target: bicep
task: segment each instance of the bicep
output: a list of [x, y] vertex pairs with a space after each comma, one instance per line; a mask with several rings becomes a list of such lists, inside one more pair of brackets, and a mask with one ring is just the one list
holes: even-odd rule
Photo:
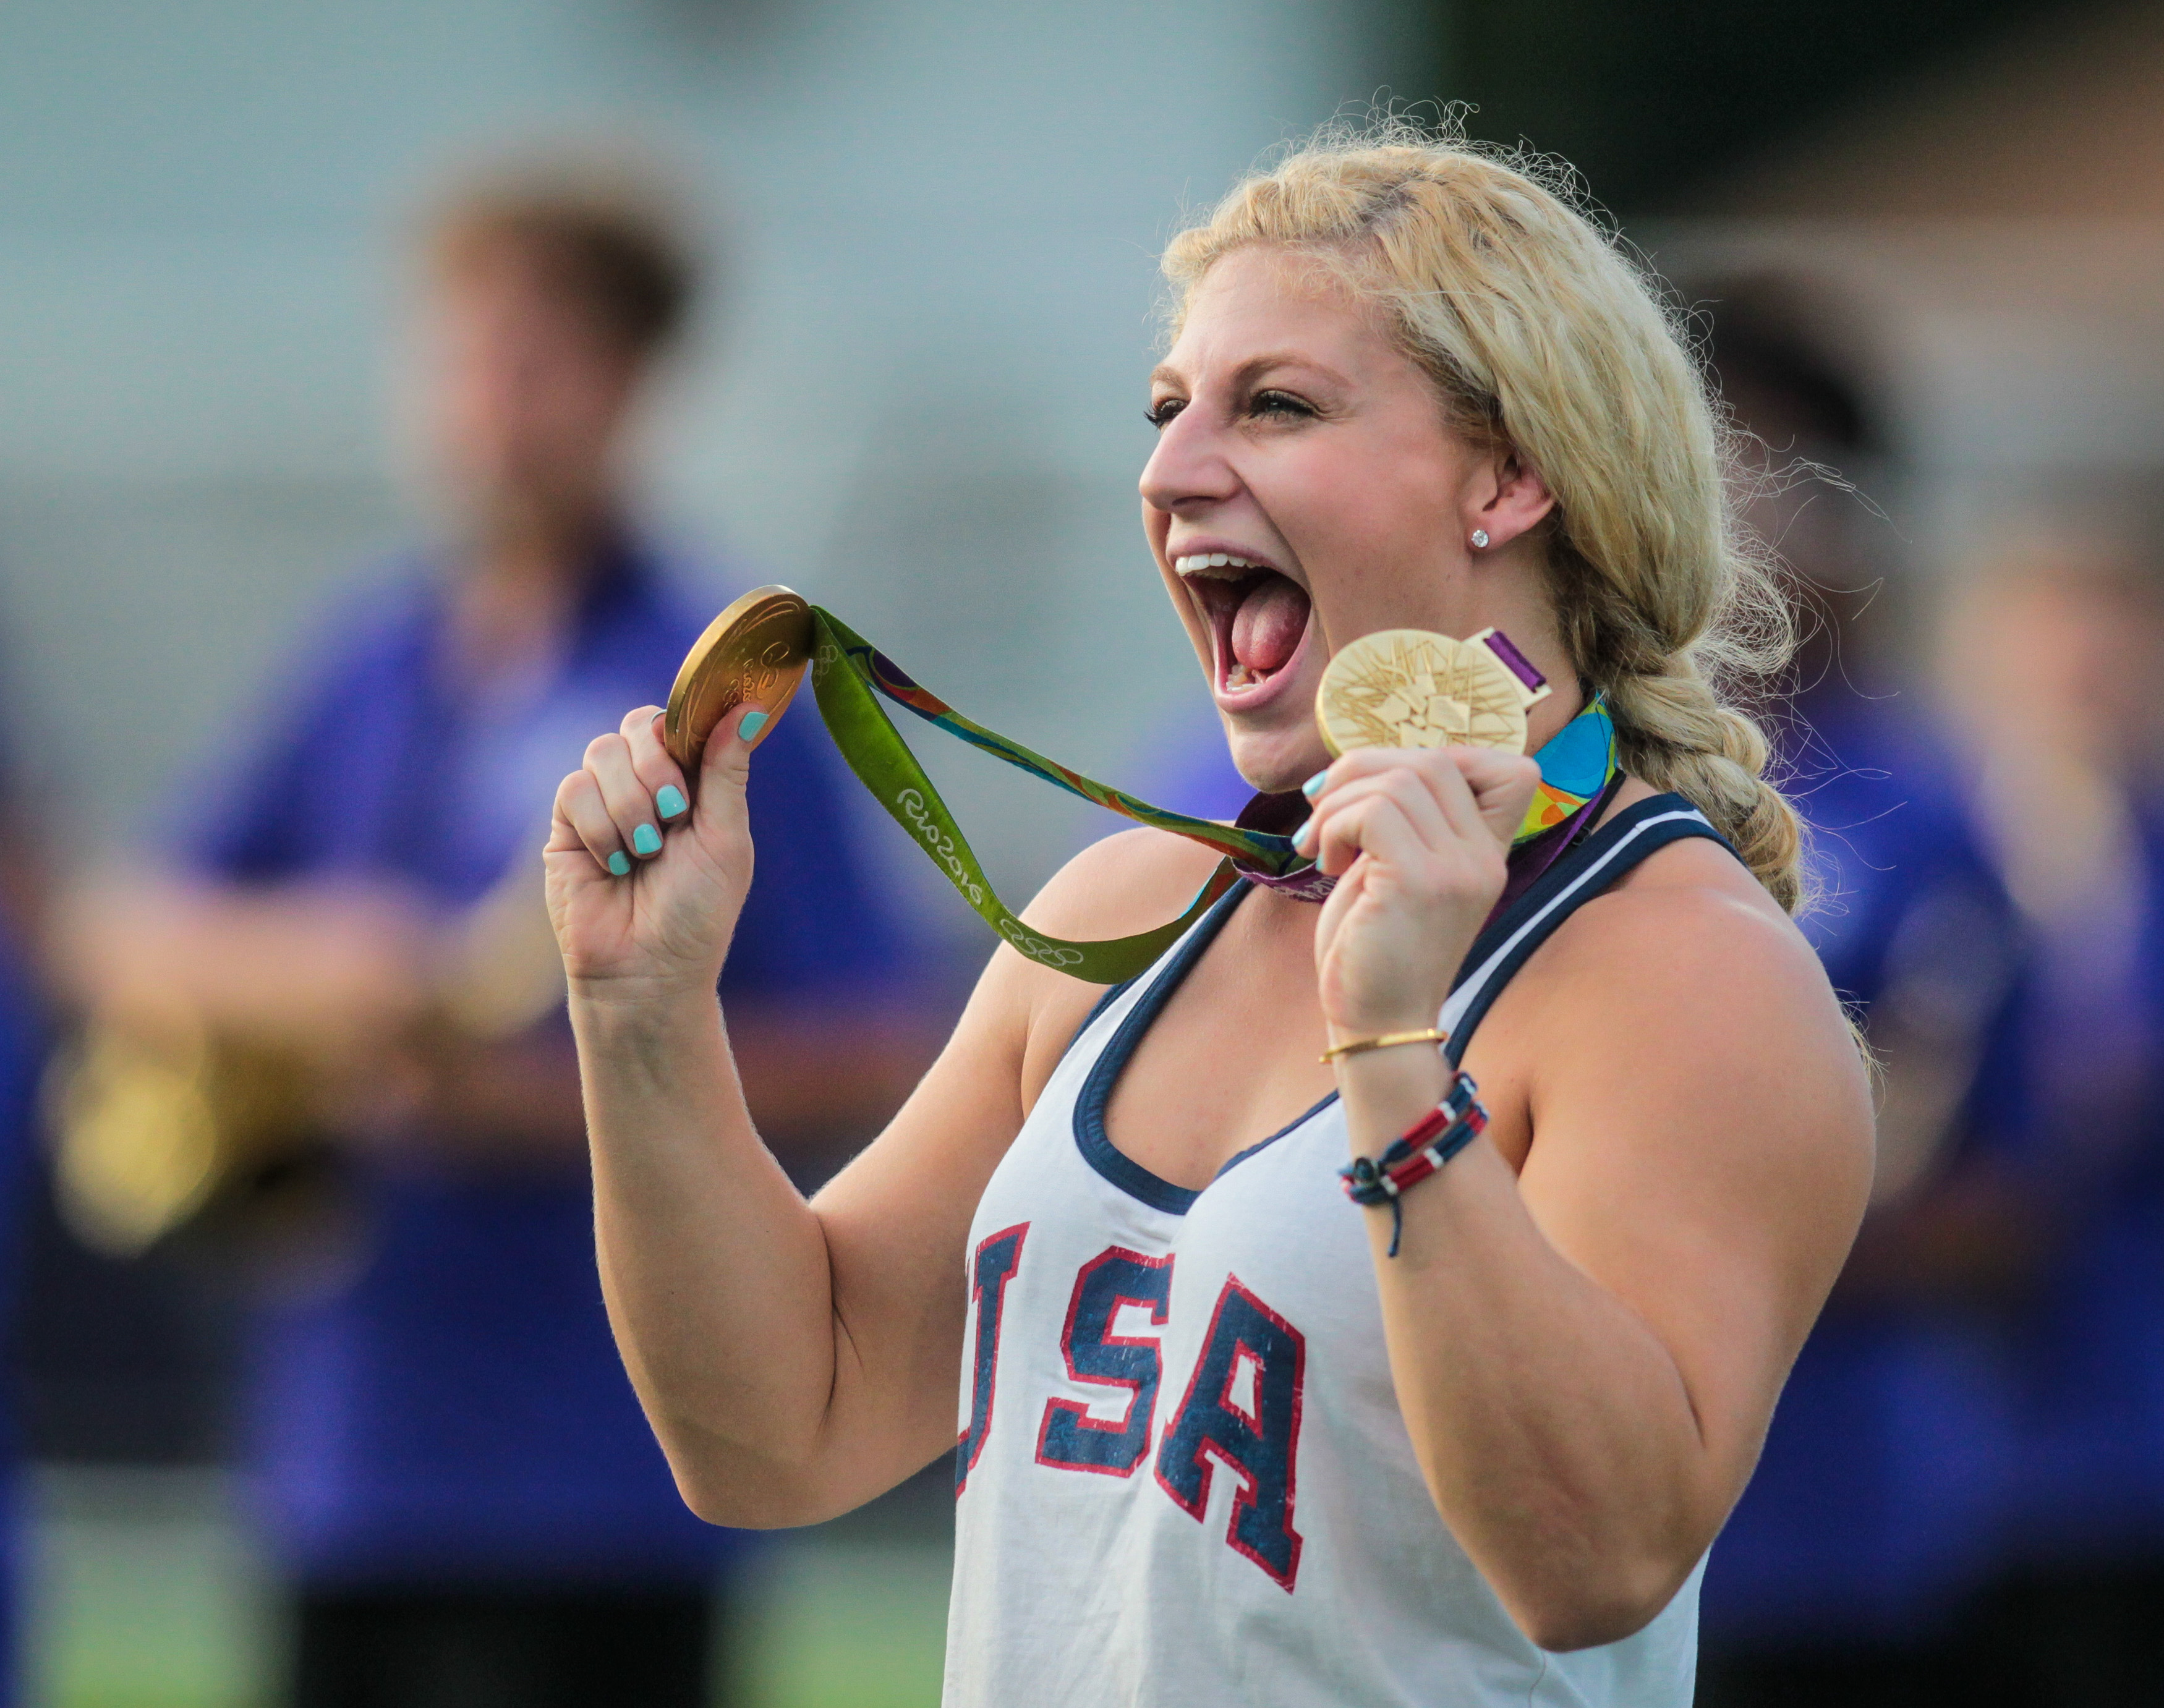
[[[948, 1043], [891, 1124], [814, 1199], [827, 1245], [835, 1331], [832, 1456], [868, 1496], [953, 1445], [967, 1302], [965, 1268], [969, 1229], [985, 1187], [1024, 1122], [1032, 1098], [1100, 993], [1097, 988], [1028, 961], [1005, 945], [995, 951]], [[1193, 890], [1201, 858], [1171, 837], [1145, 831], [1122, 833], [1077, 856], [1032, 902], [1025, 916], [1037, 928], [1083, 938], [1116, 937], [1148, 927]]]
[[1763, 938], [1694, 952], [1634, 960], [1630, 1003], [1562, 1005], [1549, 1070], [1538, 1076], [1533, 1101], [1534, 1140], [1520, 1180], [1527, 1209], [1557, 1250], [1644, 1321], [1673, 1359], [1707, 1450], [1737, 1489], [1754, 1458], [1774, 1400], [1851, 1243], [1870, 1183], [1870, 1108], [1862, 1066], [1837, 1006], [1803, 945]]
[[813, 1201], [827, 1247], [836, 1339], [833, 1409], [838, 1453], [852, 1461], [876, 1460], [882, 1488], [953, 1445], [966, 1299], [964, 1276], [968, 1233], [980, 1197], [1023, 1119], [1019, 1085], [1027, 1033], [1027, 968], [1004, 951], [987, 970], [948, 1043], [892, 1121]]
[[[1030, 1102], [1101, 991], [1028, 961], [1002, 944], [985, 968], [953, 1035], [893, 1122], [813, 1200], [827, 1244], [835, 1327], [834, 1454], [848, 1463], [849, 1479], [899, 1479], [953, 1445], [967, 1302], [967, 1244], [978, 1202], [1027, 1115]], [[1153, 925], [1194, 891], [1206, 858], [1157, 831], [1127, 831], [1077, 855], [1027, 907], [1030, 925], [1073, 937], [1120, 937]]]

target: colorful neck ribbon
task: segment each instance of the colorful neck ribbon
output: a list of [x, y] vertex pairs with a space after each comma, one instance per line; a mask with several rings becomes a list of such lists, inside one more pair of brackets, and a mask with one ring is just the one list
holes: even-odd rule
[[[920, 684], [832, 614], [814, 605], [812, 673], [822, 717], [850, 768], [905, 830], [917, 839], [965, 900], [1014, 948], [1027, 957], [1093, 983], [1122, 983], [1153, 965], [1237, 879], [1234, 862], [1259, 872], [1285, 874], [1311, 863], [1294, 851], [1289, 836], [1225, 825], [1169, 811], [1096, 782], [968, 719]], [[1184, 914], [1162, 927], [1116, 940], [1074, 942], [1032, 930], [998, 896], [953, 815], [879, 703], [882, 698], [1004, 762], [1112, 812], [1209, 846], [1225, 857]]]
[[1597, 696], [1534, 755], [1542, 777], [1513, 845], [1521, 846], [1573, 818], [1604, 792], [1620, 768], [1615, 727], [1603, 694]]
[[[1514, 857], [1536, 841], [1575, 821], [1603, 796], [1620, 768], [1614, 725], [1603, 695], [1598, 695], [1534, 755], [1542, 776], [1513, 843]], [[1335, 886], [1336, 878], [1306, 867], [1289, 872], [1274, 872], [1242, 862], [1236, 868], [1241, 878], [1298, 900], [1322, 902]], [[1306, 815], [1306, 801], [1298, 793], [1283, 795], [1257, 794], [1237, 821], [1243, 826], [1295, 829]]]
[[[1232, 826], [1172, 812], [1095, 781], [969, 720], [919, 684], [831, 613], [815, 605], [812, 677], [822, 717], [852, 771], [1001, 937], [1025, 956], [1091, 982], [1120, 984], [1149, 967], [1240, 878], [1326, 894], [1331, 883], [1292, 848], [1289, 833], [1305, 815], [1305, 798], [1260, 796]], [[1033, 931], [998, 896], [951, 812], [879, 702], [883, 699], [1006, 762], [1111, 811], [1211, 847], [1225, 857], [1180, 917], [1153, 930], [1116, 940], [1073, 942]], [[1566, 821], [1601, 791], [1614, 770], [1614, 731], [1604, 705], [1597, 699], [1538, 754], [1543, 779], [1519, 841]], [[1289, 800], [1300, 809], [1289, 824], [1250, 821], [1256, 806]]]

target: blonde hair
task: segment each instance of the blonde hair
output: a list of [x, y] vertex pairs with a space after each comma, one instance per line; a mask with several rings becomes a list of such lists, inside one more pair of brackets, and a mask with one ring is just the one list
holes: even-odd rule
[[1567, 172], [1541, 161], [1503, 155], [1395, 118], [1359, 130], [1335, 126], [1236, 186], [1205, 222], [1175, 236], [1162, 259], [1178, 317], [1211, 265], [1232, 250], [1261, 243], [1307, 254], [1389, 315], [1397, 342], [1436, 382], [1452, 425], [1479, 439], [1505, 443], [1538, 470], [1557, 501], [1544, 542], [1563, 637], [1584, 683], [1609, 697], [1625, 768], [1655, 787], [1678, 792], [1704, 810], [1778, 902], [1794, 912], [1805, 897], [1801, 826], [1791, 804], [1763, 775], [1769, 747], [1756, 721], [1724, 696], [1729, 684], [1778, 669], [1794, 649], [1787, 607], [1773, 579], [1767, 553], [1739, 521], [1736, 437], [1716, 409], [1677, 315], [1615, 238], [1580, 210]]

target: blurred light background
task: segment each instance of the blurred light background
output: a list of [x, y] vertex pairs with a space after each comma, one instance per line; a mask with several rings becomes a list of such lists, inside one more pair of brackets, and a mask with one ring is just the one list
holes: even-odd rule
[[[518, 141], [633, 140], [670, 165], [707, 219], [722, 284], [650, 436], [650, 513], [712, 563], [716, 603], [753, 581], [785, 580], [831, 606], [974, 716], [1106, 778], [1137, 778], [1208, 715], [1135, 525], [1158, 246], [1269, 146], [1371, 100], [1471, 102], [1473, 134], [1562, 154], [1688, 296], [1704, 280], [1774, 275], [1833, 305], [1826, 335], [1870, 387], [1900, 452], [1851, 464], [1874, 504], [1856, 559], [1920, 588], [1938, 587], [2040, 500], [2119, 506], [2146, 499], [2164, 446], [2164, 9], [1995, 0], [1838, 0], [1778, 8], [1718, 0], [1172, 0], [1057, 7], [932, 0], [369, 0], [339, 8], [18, 0], [0, 28], [0, 642], [25, 813], [62, 871], [112, 850], [255, 694], [325, 591], [420, 527], [397, 433], [408, 217], [447, 165]], [[229, 1496], [227, 1308], [184, 1276], [92, 1260], [36, 1209], [17, 1366], [29, 1453], [30, 1700], [76, 1708], [225, 1707], [268, 1700], [274, 1608]], [[740, 1663], [757, 1702], [885, 1705], [936, 1700], [947, 1512], [935, 1487], [780, 1547], [761, 1576]], [[1024, 893], [1094, 827], [1085, 809], [936, 752], [930, 760], [1002, 883]], [[882, 823], [866, 835], [937, 938], [975, 956], [974, 925]], [[1914, 638], [1894, 643], [1891, 690], [1922, 679]]]

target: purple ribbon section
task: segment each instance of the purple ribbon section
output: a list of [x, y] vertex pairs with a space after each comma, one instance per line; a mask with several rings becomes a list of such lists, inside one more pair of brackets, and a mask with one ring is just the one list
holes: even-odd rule
[[1492, 631], [1485, 638], [1486, 646], [1523, 684], [1529, 692], [1536, 692], [1546, 684], [1546, 678], [1499, 629]]
[[[1256, 794], [1235, 820], [1236, 828], [1289, 836], [1310, 815], [1310, 803], [1303, 794], [1295, 790], [1285, 794]], [[1258, 870], [1236, 860], [1233, 867], [1239, 878], [1285, 895], [1293, 899], [1319, 904], [1326, 899], [1337, 881], [1311, 866], [1280, 876]]]

